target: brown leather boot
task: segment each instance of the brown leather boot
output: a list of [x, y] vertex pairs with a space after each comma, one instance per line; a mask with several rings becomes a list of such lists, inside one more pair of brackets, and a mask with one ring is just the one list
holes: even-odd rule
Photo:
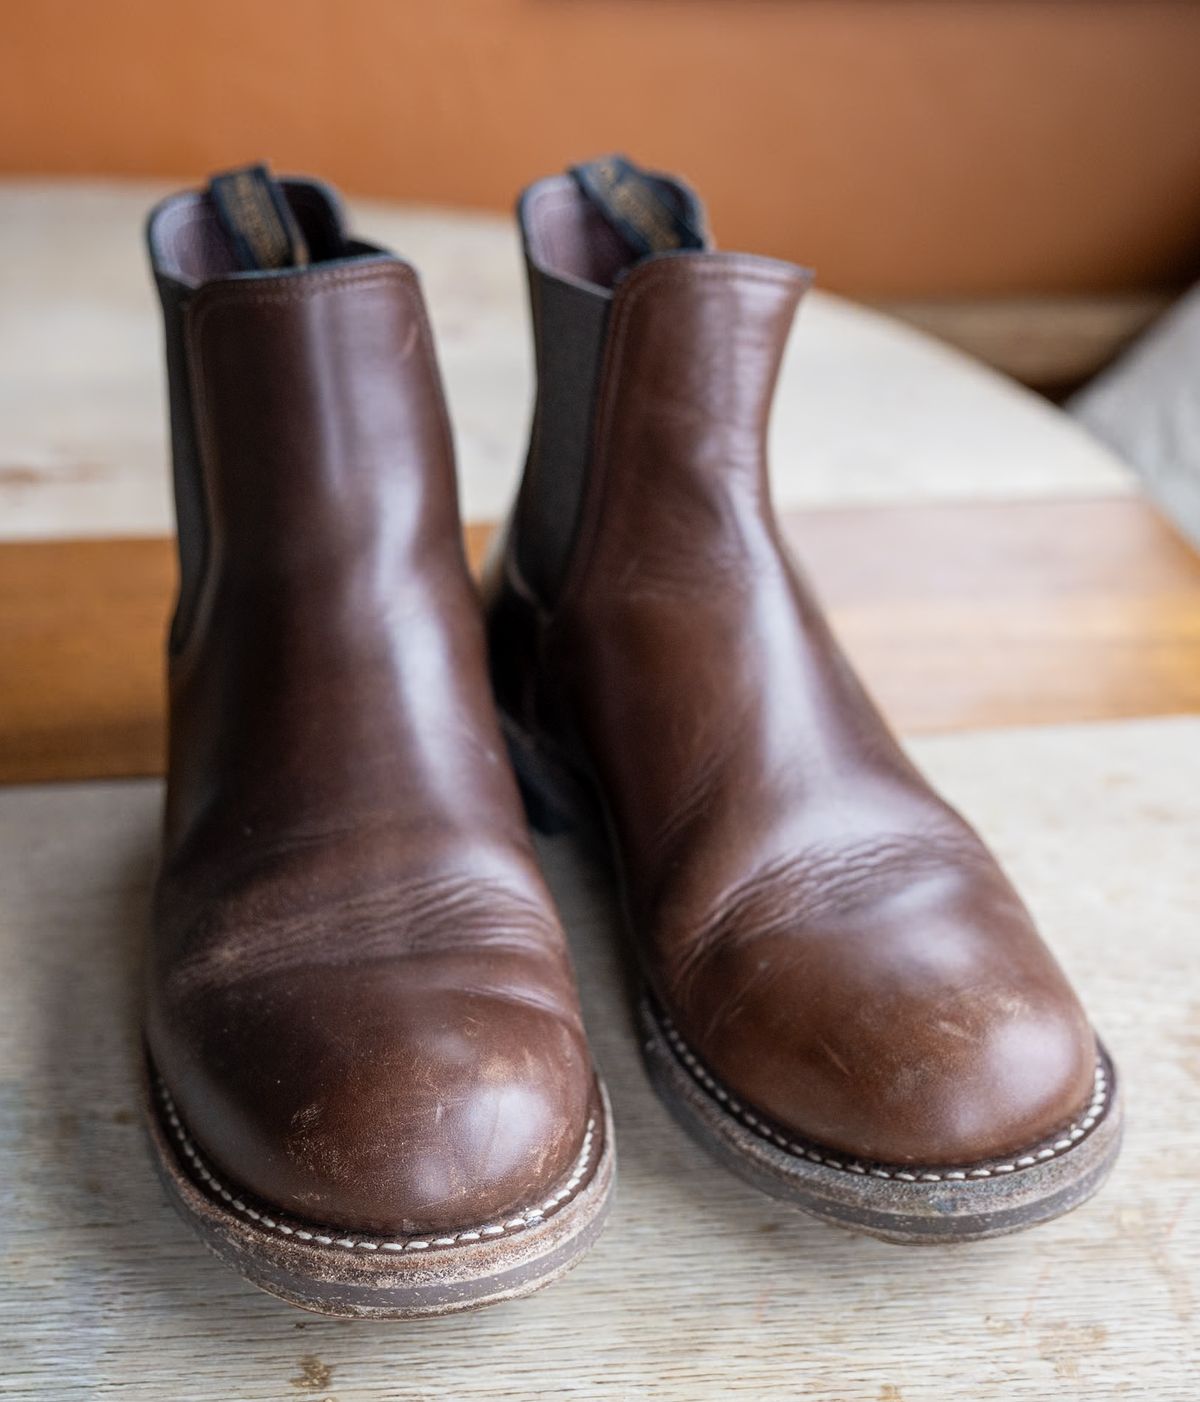
[[647, 1061], [657, 1089], [686, 1127], [741, 1176], [815, 1214], [896, 1241], [960, 1240], [1006, 1232], [1060, 1214], [1094, 1192], [1115, 1159], [1121, 1122], [1112, 1065], [1015, 891], [972, 829], [930, 789], [903, 754], [846, 663], [782, 542], [766, 485], [765, 430], [782, 351], [809, 274], [777, 260], [711, 252], [697, 200], [683, 184], [612, 159], [533, 185], [519, 206], [532, 294], [539, 386], [530, 453], [519, 500], [488, 580], [492, 668], [518, 760], [543, 826], [563, 819], [571, 776], [583, 777], [603, 808], [646, 992], [641, 1012]]
[[147, 234], [165, 316], [182, 577], [169, 654], [170, 745], [164, 853], [149, 962], [146, 1026], [153, 1140], [173, 1200], [216, 1253], [267, 1291], [321, 1313], [399, 1317], [444, 1313], [527, 1293], [565, 1271], [598, 1235], [613, 1177], [612, 1129], [591, 1061], [562, 930], [536, 862], [491, 701], [480, 606], [463, 557], [449, 428], [421, 293], [411, 266], [347, 236], [331, 192], [308, 180], [278, 184], [254, 167], [168, 200], [152, 213]]

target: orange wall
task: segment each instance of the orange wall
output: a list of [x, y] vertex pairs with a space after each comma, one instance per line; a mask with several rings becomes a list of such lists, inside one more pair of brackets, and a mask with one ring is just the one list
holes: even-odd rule
[[353, 192], [505, 209], [520, 183], [576, 157], [615, 148], [689, 174], [707, 195], [720, 241], [815, 263], [824, 284], [871, 296], [1099, 290], [1176, 280], [1200, 270], [1200, 5], [1146, 0], [521, 0], [209, 0], [202, 5], [161, 0], [0, 0], [0, 171], [196, 175], [265, 153], [279, 168], [316, 171]]

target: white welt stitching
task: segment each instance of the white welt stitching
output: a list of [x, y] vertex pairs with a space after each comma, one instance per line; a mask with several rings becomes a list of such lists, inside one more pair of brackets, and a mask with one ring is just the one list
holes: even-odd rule
[[765, 1123], [744, 1107], [706, 1071], [665, 1014], [657, 1013], [657, 1019], [674, 1051], [694, 1079], [715, 1097], [727, 1109], [762, 1138], [795, 1155], [840, 1171], [873, 1177], [908, 1182], [928, 1182], [981, 1180], [1014, 1172], [1056, 1157], [1075, 1146], [1097, 1123], [1104, 1113], [1108, 1096], [1107, 1078], [1102, 1062], [1097, 1059], [1091, 1100], [1083, 1114], [1053, 1141], [1009, 1162], [976, 1167], [931, 1171], [882, 1167], [868, 1163], [844, 1160], [828, 1156], [811, 1146], [792, 1141]]
[[284, 1223], [252, 1207], [223, 1184], [209, 1168], [185, 1130], [172, 1098], [161, 1079], [156, 1078], [156, 1087], [168, 1125], [194, 1172], [215, 1197], [258, 1226], [277, 1233], [321, 1245], [369, 1251], [418, 1251], [492, 1238], [536, 1225], [547, 1216], [561, 1208], [575, 1194], [588, 1170], [595, 1138], [595, 1120], [589, 1120], [581, 1150], [570, 1176], [559, 1190], [541, 1204], [506, 1221], [435, 1237], [388, 1240], [337, 1235], [339, 1229], [315, 1227], [311, 1224]]

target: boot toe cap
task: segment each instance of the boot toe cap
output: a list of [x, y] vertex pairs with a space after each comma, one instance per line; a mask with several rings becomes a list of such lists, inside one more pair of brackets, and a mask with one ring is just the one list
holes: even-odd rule
[[1091, 1100], [1098, 1056], [1094, 1034], [1074, 993], [1014, 897], [995, 918], [980, 921], [977, 909], [926, 910], [913, 922], [911, 910], [866, 924], [742, 933], [715, 952], [678, 1000], [681, 1034], [724, 1086], [797, 1139], [882, 1165], [970, 1166], [1029, 1148], [1066, 1126]]
[[595, 1105], [594, 1078], [581, 1028], [570, 1011], [503, 986], [467, 990], [414, 976], [413, 970], [332, 971], [291, 976], [268, 987], [237, 987], [218, 1006], [210, 995], [190, 1038], [152, 1017], [151, 1052], [189, 1134], [217, 1174], [274, 1209], [319, 1226], [400, 1235], [469, 1230], [535, 1206], [573, 1170]]

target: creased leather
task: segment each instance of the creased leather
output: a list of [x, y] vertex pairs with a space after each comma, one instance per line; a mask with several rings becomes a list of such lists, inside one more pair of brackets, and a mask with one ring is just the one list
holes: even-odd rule
[[597, 1092], [563, 933], [534, 857], [490, 697], [479, 602], [463, 559], [449, 430], [425, 312], [413, 270], [390, 257], [363, 257], [284, 276], [219, 278], [200, 286], [181, 309], [210, 540], [195, 608], [170, 664], [170, 753], [164, 853], [149, 962], [147, 1036], [151, 1056], [204, 1155], [246, 1193], [309, 1221], [352, 1229], [416, 1233], [479, 1226], [541, 1199], [576, 1161]]
[[492, 660], [504, 705], [543, 743], [569, 751], [596, 782], [609, 821], [639, 960], [656, 997], [699, 1058], [743, 1101], [799, 1138], [882, 1163], [971, 1164], [1038, 1142], [1086, 1104], [1092, 1085], [1096, 1044], [1081, 1007], [1010, 883], [969, 825], [933, 793], [899, 748], [843, 657], [807, 584], [783, 547], [769, 497], [765, 450], [768, 416], [783, 348], [807, 278], [803, 271], [771, 260], [701, 251], [642, 260], [615, 287], [580, 524], [560, 595], [547, 609], [531, 607], [518, 562], [536, 543], [513, 544], [489, 578]]

